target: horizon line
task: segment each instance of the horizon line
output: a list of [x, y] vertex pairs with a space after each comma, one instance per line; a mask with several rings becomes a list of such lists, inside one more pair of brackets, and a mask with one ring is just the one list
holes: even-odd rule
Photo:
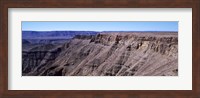
[[124, 31], [122, 30], [118, 31], [120, 30], [116, 31], [97, 31], [83, 30], [56, 30], [44, 31], [30, 30], [22, 30], [22, 33], [24, 31], [28, 31], [41, 32], [47, 32], [60, 31], [84, 31], [97, 32], [179, 32], [177, 31]]

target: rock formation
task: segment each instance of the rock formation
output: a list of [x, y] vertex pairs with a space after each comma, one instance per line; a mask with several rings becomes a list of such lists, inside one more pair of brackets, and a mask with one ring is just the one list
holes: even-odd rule
[[[95, 35], [77, 35], [64, 43], [58, 45], [54, 44], [36, 45], [28, 49], [23, 48], [23, 58], [22, 65], [23, 75], [34, 76], [178, 76], [178, 33], [143, 33], [118, 33], [114, 32], [106, 33], [103, 32]], [[30, 42], [24, 40], [24, 42], [30, 46]]]

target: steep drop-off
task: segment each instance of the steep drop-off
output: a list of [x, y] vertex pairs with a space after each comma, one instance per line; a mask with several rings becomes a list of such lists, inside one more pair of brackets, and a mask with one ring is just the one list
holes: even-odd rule
[[22, 67], [23, 71], [23, 75], [27, 75], [34, 76], [38, 75], [47, 76], [172, 76], [178, 76], [178, 37], [177, 33], [101, 33], [96, 35], [78, 35], [69, 41], [61, 45], [56, 46], [54, 45], [46, 45], [38, 46], [28, 50], [23, 51], [23, 65]]

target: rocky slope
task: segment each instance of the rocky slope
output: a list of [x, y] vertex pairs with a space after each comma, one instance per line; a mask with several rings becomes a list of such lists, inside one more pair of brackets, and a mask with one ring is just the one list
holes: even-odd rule
[[52, 44], [37, 46], [28, 50], [23, 50], [23, 75], [36, 76], [34, 75], [49, 76], [178, 76], [178, 33], [160, 33], [102, 33], [95, 35], [77, 35], [69, 41], [61, 45], [50, 45]]

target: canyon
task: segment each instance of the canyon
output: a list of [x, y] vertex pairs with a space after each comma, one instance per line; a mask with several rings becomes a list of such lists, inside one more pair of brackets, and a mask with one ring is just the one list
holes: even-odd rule
[[178, 32], [115, 32], [117, 31], [109, 32], [88, 32], [84, 32], [80, 34], [80, 32], [64, 34], [63, 31], [60, 35], [57, 31], [55, 36], [52, 32], [53, 37], [50, 35], [42, 35], [43, 33], [39, 36], [32, 32], [29, 34], [27, 32], [22, 33], [24, 34], [22, 41], [22, 75], [25, 76], [178, 76]]

